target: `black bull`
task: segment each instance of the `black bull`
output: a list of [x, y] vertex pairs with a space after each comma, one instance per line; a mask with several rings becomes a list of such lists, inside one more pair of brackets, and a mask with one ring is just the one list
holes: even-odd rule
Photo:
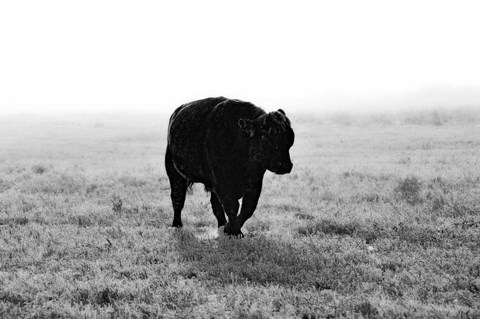
[[[266, 170], [279, 174], [289, 173], [293, 165], [290, 159], [289, 150], [294, 142], [294, 134], [284, 110], [268, 113], [250, 103], [221, 97], [200, 100], [185, 104], [176, 109], [170, 119], [168, 131], [168, 141], [165, 158], [165, 164], [171, 187], [171, 196], [174, 212], [173, 227], [182, 227], [181, 212], [184, 206], [187, 188], [194, 183], [203, 183], [206, 189], [211, 191], [211, 205], [218, 222], [218, 227], [225, 226], [224, 232], [231, 235], [242, 235], [241, 228], [247, 219], [251, 217], [257, 205], [262, 187], [263, 176]], [[237, 216], [240, 198], [243, 198], [240, 214]], [[224, 215], [228, 215], [228, 223]]]

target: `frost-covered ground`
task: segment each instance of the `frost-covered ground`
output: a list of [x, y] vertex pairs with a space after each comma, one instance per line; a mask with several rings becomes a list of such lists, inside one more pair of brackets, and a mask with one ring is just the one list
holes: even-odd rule
[[254, 215], [244, 226], [245, 239], [217, 237], [216, 221], [211, 211], [208, 194], [199, 186], [188, 196], [183, 215], [184, 230], [169, 230], [172, 218], [168, 181], [163, 165], [168, 115], [119, 114], [55, 118], [28, 115], [4, 116], [0, 117], [0, 317], [62, 318], [67, 317], [210, 318], [285, 318], [362, 317], [474, 318], [480, 316], [480, 129], [476, 122], [457, 124], [434, 117], [432, 122], [408, 122], [408, 126], [379, 116], [367, 123], [343, 116], [326, 121], [319, 117], [290, 115], [297, 138], [291, 154], [295, 166], [291, 174], [282, 176], [266, 173], [261, 199]]

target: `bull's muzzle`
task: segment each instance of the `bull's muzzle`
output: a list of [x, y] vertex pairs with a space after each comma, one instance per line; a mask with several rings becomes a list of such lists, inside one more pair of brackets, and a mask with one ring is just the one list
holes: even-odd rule
[[290, 173], [293, 167], [293, 164], [290, 162], [286, 163], [280, 163], [273, 168], [273, 171], [274, 173], [282, 175], [282, 174], [286, 174]]

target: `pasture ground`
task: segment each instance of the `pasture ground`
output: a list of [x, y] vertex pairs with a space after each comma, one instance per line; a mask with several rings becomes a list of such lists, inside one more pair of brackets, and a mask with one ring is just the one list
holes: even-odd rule
[[245, 239], [217, 238], [216, 221], [211, 211], [208, 196], [200, 185], [188, 196], [183, 215], [184, 230], [169, 230], [172, 218], [168, 181], [163, 165], [168, 115], [123, 115], [48, 117], [28, 115], [10, 115], [0, 117], [0, 318], [312, 318], [480, 318], [480, 127], [474, 123], [459, 124], [443, 123], [407, 125], [378, 121], [370, 123], [329, 122], [316, 117], [290, 115], [297, 137], [292, 153], [294, 168], [290, 175], [277, 176], [267, 172], [258, 209], [244, 227]]

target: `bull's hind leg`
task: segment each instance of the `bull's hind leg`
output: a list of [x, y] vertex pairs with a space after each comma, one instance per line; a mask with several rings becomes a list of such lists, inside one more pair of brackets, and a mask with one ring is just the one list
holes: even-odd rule
[[213, 212], [218, 222], [218, 227], [224, 226], [226, 223], [226, 219], [224, 211], [222, 206], [214, 192], [211, 192], [211, 204]]
[[172, 227], [182, 227], [181, 212], [184, 206], [188, 184], [187, 180], [180, 175], [174, 166], [168, 146], [165, 157], [165, 165], [168, 177], [170, 182], [171, 192], [171, 198], [174, 211], [174, 217]]

